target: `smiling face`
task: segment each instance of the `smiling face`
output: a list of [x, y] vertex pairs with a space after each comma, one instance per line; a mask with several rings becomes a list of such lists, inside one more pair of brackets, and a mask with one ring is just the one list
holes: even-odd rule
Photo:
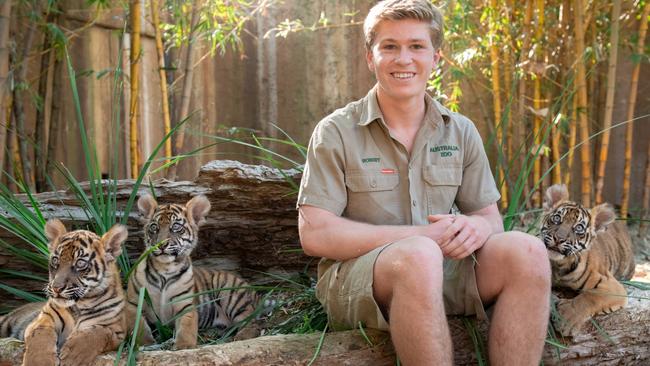
[[423, 99], [429, 77], [439, 58], [439, 52], [432, 46], [429, 23], [411, 19], [404, 20], [383, 20], [377, 25], [375, 41], [367, 53], [367, 61], [369, 69], [375, 74], [379, 86], [378, 93], [380, 100], [389, 100], [397, 101], [418, 98]]

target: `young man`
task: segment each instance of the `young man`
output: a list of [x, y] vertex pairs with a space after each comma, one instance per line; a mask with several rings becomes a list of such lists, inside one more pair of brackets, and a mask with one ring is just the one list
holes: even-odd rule
[[[360, 322], [369, 327], [389, 330], [399, 358], [406, 365], [451, 365], [453, 360], [451, 342], [445, 314], [475, 314], [480, 318], [486, 318], [483, 305], [494, 305], [489, 335], [489, 356], [492, 365], [536, 365], [540, 361], [549, 313], [550, 269], [544, 245], [534, 237], [518, 232], [503, 232], [502, 220], [496, 205], [499, 196], [479, 134], [470, 120], [443, 107], [426, 94], [427, 79], [439, 60], [442, 40], [442, 15], [428, 0], [387, 0], [374, 5], [364, 23], [367, 62], [378, 83], [366, 97], [332, 113], [318, 124], [312, 136], [298, 200], [301, 244], [307, 254], [321, 257], [317, 293], [334, 327], [355, 327]], [[463, 215], [450, 215], [454, 203]]]

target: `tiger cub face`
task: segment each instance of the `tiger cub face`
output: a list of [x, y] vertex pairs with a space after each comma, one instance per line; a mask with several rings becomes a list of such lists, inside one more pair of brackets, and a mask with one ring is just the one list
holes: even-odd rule
[[607, 204], [601, 204], [589, 210], [577, 203], [568, 200], [568, 191], [565, 185], [553, 185], [547, 189], [544, 199], [544, 213], [541, 231], [542, 239], [549, 253], [551, 260], [572, 256], [589, 249], [597, 233], [605, 229], [615, 218], [615, 214], [611, 206]]
[[112, 284], [112, 278], [116, 273], [115, 259], [121, 254], [121, 246], [129, 233], [123, 225], [115, 225], [101, 237], [91, 231], [79, 230], [68, 232], [62, 222], [53, 218], [46, 223], [45, 230], [50, 253], [49, 262], [49, 281], [45, 290], [49, 298], [56, 304], [62, 307], [71, 307], [84, 297], [99, 294]]
[[154, 198], [150, 195], [143, 195], [138, 201], [138, 207], [144, 218], [144, 239], [146, 248], [157, 247], [150, 253], [160, 262], [171, 262], [189, 256], [198, 242], [198, 227], [205, 221], [205, 217], [210, 209], [210, 202], [206, 197], [201, 195], [193, 197], [185, 205], [171, 204], [158, 205]]

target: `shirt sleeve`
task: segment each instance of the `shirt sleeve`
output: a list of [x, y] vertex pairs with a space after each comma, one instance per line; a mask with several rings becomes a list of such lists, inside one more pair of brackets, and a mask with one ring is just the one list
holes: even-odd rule
[[347, 193], [344, 174], [345, 162], [341, 135], [336, 125], [327, 119], [322, 121], [316, 126], [309, 143], [306, 162], [301, 181], [297, 204], [298, 209], [301, 205], [309, 205], [324, 209], [340, 216], [347, 205]]
[[483, 143], [479, 133], [474, 124], [468, 118], [462, 117], [467, 122], [463, 139], [465, 144], [462, 182], [456, 197], [456, 204], [462, 213], [470, 213], [481, 209], [500, 200], [500, 195], [490, 168], [489, 162], [483, 146]]

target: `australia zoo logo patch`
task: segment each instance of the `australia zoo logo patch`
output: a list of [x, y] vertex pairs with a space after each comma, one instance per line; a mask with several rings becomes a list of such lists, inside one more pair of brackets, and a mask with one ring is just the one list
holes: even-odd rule
[[430, 152], [434, 153], [438, 153], [439, 152], [441, 157], [451, 157], [453, 154], [453, 152], [460, 151], [459, 147], [456, 145], [438, 145], [436, 146], [430, 147]]

